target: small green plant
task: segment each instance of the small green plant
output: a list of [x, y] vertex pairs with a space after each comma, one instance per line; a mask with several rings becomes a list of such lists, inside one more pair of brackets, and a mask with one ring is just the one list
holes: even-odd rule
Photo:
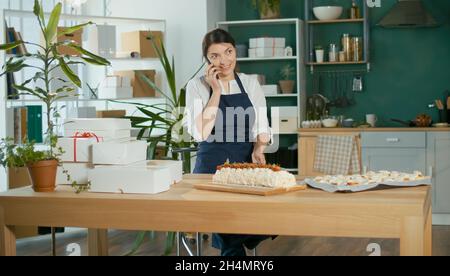
[[281, 69], [280, 73], [283, 80], [291, 80], [291, 77], [295, 75], [295, 69], [292, 65], [288, 64], [287, 64]]
[[268, 15], [270, 11], [274, 14], [280, 15], [280, 4], [281, 0], [252, 0], [252, 2], [253, 8], [257, 9], [262, 17], [264, 17], [264, 15]]
[[323, 47], [321, 45], [317, 45], [313, 48], [316, 50], [323, 50]]

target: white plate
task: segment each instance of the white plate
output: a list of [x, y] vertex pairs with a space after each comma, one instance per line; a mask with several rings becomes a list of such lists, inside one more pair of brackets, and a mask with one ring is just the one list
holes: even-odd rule
[[431, 185], [433, 180], [429, 177], [422, 180], [403, 182], [395, 182], [377, 183], [360, 185], [350, 186], [341, 186], [335, 185], [328, 183], [322, 183], [316, 182], [312, 179], [305, 179], [305, 183], [314, 188], [320, 189], [331, 193], [338, 192], [359, 192], [373, 189], [381, 185], [389, 186], [394, 187], [414, 187], [424, 185]]

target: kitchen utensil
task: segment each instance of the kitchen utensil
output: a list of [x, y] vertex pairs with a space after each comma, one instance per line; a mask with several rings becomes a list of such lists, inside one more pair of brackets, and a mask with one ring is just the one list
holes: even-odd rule
[[353, 126], [355, 122], [353, 119], [347, 119], [343, 121], [342, 126], [346, 128], [350, 128], [353, 127]]
[[363, 90], [363, 83], [362, 76], [356, 75], [353, 78], [353, 92], [362, 92]]
[[432, 127], [441, 128], [448, 128], [450, 125], [447, 123], [437, 123], [432, 125], [434, 126]]
[[405, 121], [397, 119], [391, 119], [391, 121], [403, 124], [404, 125], [410, 127], [429, 127], [432, 123], [432, 119], [429, 115], [425, 114], [420, 114], [414, 119], [416, 120], [409, 121]]
[[334, 116], [324, 116], [322, 119], [322, 123], [325, 128], [334, 128], [338, 126], [338, 121], [339, 123], [338, 117]]
[[436, 106], [439, 110], [444, 110], [444, 106], [442, 101], [440, 100], [435, 100]]
[[414, 122], [412, 121], [406, 121], [398, 119], [391, 119], [391, 121], [402, 124], [403, 125], [409, 127], [414, 127], [416, 126]]
[[450, 110], [450, 96], [448, 97], [447, 98], [447, 110]]

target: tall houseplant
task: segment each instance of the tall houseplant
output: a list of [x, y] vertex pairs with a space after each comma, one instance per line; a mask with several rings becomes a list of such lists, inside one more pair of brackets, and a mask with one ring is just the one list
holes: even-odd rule
[[252, 0], [252, 4], [254, 8], [258, 10], [260, 15], [261, 19], [275, 19], [280, 18], [280, 4], [281, 0]]
[[[32, 180], [35, 191], [53, 191], [55, 187], [56, 175], [56, 168], [59, 164], [58, 160], [57, 137], [54, 132], [55, 130], [55, 124], [54, 119], [60, 117], [59, 111], [55, 105], [57, 101], [67, 97], [67, 93], [73, 93], [74, 89], [68, 86], [64, 86], [56, 90], [52, 90], [51, 83], [57, 81], [62, 81], [51, 76], [52, 71], [59, 69], [65, 74], [71, 83], [81, 88], [81, 79], [70, 69], [70, 65], [90, 63], [96, 65], [108, 66], [111, 63], [105, 59], [87, 51], [74, 41], [69, 40], [58, 42], [56, 38], [66, 35], [70, 35], [88, 25], [93, 24], [89, 22], [60, 30], [58, 29], [62, 8], [62, 4], [58, 3], [53, 9], [49, 17], [46, 19], [43, 9], [42, 4], [39, 0], [35, 0], [33, 12], [37, 19], [38, 25], [43, 37], [44, 41], [43, 45], [25, 41], [16, 41], [11, 43], [0, 45], [0, 50], [6, 51], [14, 49], [23, 45], [29, 45], [37, 47], [36, 53], [22, 56], [14, 56], [9, 59], [3, 67], [0, 77], [6, 74], [18, 72], [27, 68], [37, 69], [37, 73], [31, 78], [18, 85], [14, 84], [13, 87], [17, 92], [18, 95], [30, 95], [38, 98], [44, 103], [46, 108], [47, 128], [45, 135], [45, 143], [50, 150], [40, 153], [35, 150], [33, 142], [25, 147], [29, 151], [33, 150], [35, 158], [26, 161]], [[64, 46], [74, 50], [81, 55], [81, 61], [74, 61], [68, 56], [61, 54], [59, 50], [60, 46]], [[38, 175], [43, 175], [43, 181], [50, 179], [52, 185], [43, 189], [40, 188], [40, 180]], [[40, 61], [40, 66], [31, 65], [26, 62], [30, 58]], [[42, 87], [36, 86], [36, 82], [43, 83]], [[33, 81], [36, 87], [29, 87]], [[15, 154], [15, 151], [9, 151], [9, 154]]]
[[[132, 127], [140, 129], [137, 139], [145, 140], [149, 143], [148, 152], [148, 159], [154, 159], [157, 146], [162, 143], [164, 150], [164, 155], [174, 160], [178, 160], [178, 154], [171, 152], [175, 149], [191, 148], [195, 143], [191, 137], [183, 127], [184, 109], [186, 106], [186, 90], [187, 82], [179, 91], [176, 86], [175, 64], [173, 56], [170, 63], [164, 44], [160, 41], [156, 41], [154, 37], [150, 35], [149, 39], [162, 65], [168, 84], [170, 91], [165, 91], [157, 85], [152, 80], [142, 73], [138, 73], [138, 77], [151, 88], [158, 92], [160, 95], [166, 99], [166, 103], [155, 104], [149, 105], [140, 103], [120, 102], [124, 104], [131, 104], [136, 106], [137, 110], [141, 112], [144, 116], [134, 116], [124, 117], [131, 120]], [[154, 240], [155, 232], [140, 232], [137, 237], [134, 243], [131, 251], [127, 255], [132, 255], [138, 250], [145, 240], [147, 236]], [[166, 240], [166, 246], [164, 254], [167, 255], [171, 253], [174, 246], [176, 233], [168, 232]], [[191, 154], [185, 151], [184, 156], [183, 171], [191, 172]], [[154, 135], [157, 130], [164, 132], [160, 135]], [[193, 76], [194, 77], [202, 69], [202, 65]]]

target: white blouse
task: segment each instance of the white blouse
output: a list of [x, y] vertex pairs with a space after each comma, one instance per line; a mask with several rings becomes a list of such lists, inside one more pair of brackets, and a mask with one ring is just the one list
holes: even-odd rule
[[[189, 134], [193, 137], [196, 142], [203, 142], [204, 140], [201, 133], [197, 128], [195, 122], [195, 118], [202, 114], [210, 99], [210, 87], [203, 77], [197, 77], [188, 82], [186, 93], [186, 107], [184, 119], [184, 124], [187, 128]], [[244, 87], [255, 110], [255, 123], [251, 132], [251, 138], [255, 143], [259, 134], [267, 134], [271, 136], [271, 131], [267, 116], [267, 108], [265, 95], [256, 77], [252, 77], [242, 73], [238, 74]], [[242, 93], [235, 79], [229, 83], [230, 87], [230, 93], [227, 94], [224, 90], [222, 84], [222, 95], [230, 95]]]

